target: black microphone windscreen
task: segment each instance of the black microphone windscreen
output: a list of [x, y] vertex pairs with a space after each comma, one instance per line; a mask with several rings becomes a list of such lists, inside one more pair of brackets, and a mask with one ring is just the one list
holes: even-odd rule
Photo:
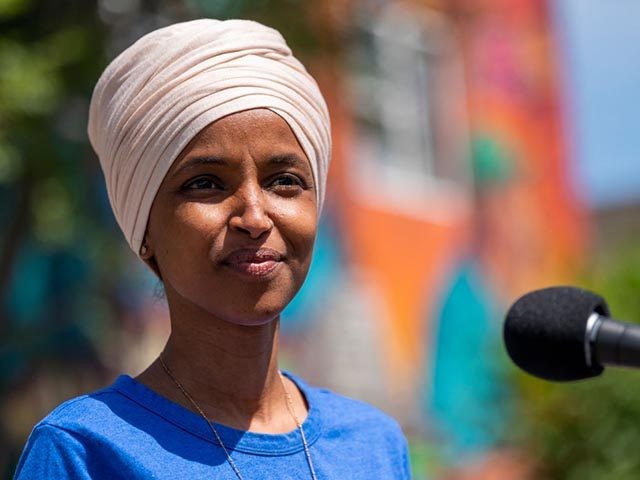
[[574, 287], [562, 286], [542, 289], [531, 292], [518, 299], [508, 311], [504, 325], [503, 335], [507, 352], [516, 365], [531, 374], [547, 380], [562, 381], [576, 380], [598, 376], [604, 368], [599, 365], [588, 365], [585, 356], [585, 337], [587, 322], [592, 313], [596, 312], [604, 316], [609, 316], [609, 309], [604, 299], [594, 293]]

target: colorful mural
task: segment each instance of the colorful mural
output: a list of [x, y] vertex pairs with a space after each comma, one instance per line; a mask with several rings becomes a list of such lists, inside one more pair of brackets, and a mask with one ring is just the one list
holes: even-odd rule
[[500, 341], [500, 326], [505, 305], [517, 295], [537, 286], [565, 281], [575, 272], [584, 244], [582, 212], [569, 184], [559, 106], [553, 41], [545, 2], [539, 0], [455, 2], [392, 2], [373, 8], [359, 3], [353, 24], [354, 42], [345, 59], [344, 74], [326, 83], [336, 140], [332, 174], [333, 198], [326, 212], [308, 285], [285, 314], [285, 338], [295, 335], [284, 355], [313, 380], [367, 400], [395, 414], [412, 437], [426, 439], [439, 464], [463, 467], [486, 459], [499, 445], [509, 419], [509, 393]]

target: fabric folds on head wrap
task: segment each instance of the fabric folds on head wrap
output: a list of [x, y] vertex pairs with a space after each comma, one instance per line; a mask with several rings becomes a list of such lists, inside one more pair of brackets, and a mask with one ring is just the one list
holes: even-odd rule
[[227, 115], [254, 108], [267, 108], [278, 114], [288, 123], [309, 159], [313, 171], [319, 213], [322, 206], [331, 148], [329, 116], [325, 102], [316, 83], [293, 54], [278, 31], [252, 21], [202, 19], [172, 25], [147, 34], [122, 53], [105, 69], [94, 90], [90, 107], [88, 132], [91, 143], [99, 158], [105, 176], [108, 195], [116, 218], [131, 248], [138, 254], [143, 241], [152, 203], [163, 179], [172, 164], [189, 142], [207, 125]]

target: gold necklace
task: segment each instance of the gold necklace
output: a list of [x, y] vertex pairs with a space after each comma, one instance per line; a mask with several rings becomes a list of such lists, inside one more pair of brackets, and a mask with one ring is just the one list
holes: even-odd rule
[[[223, 450], [226, 456], [227, 461], [233, 470], [239, 480], [244, 480], [237, 466], [230, 455], [212, 421], [210, 421], [194, 398], [190, 395], [174, 375], [168, 367], [165, 362], [161, 353], [159, 359], [163, 368], [166, 373], [183, 395], [192, 405], [207, 423], [215, 437], [217, 442]], [[284, 390], [287, 403], [287, 408], [297, 427], [300, 433], [307, 462], [313, 480], [317, 480], [316, 474], [310, 454], [309, 449], [302, 425], [298, 419], [293, 408], [293, 403], [290, 395], [286, 387], [282, 373], [278, 371], [279, 377]]]

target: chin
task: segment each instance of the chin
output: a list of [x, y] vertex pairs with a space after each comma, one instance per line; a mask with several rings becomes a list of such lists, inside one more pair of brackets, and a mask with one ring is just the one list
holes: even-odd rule
[[167, 288], [167, 294], [171, 304], [182, 305], [182, 315], [190, 315], [190, 311], [198, 316], [205, 315], [230, 324], [251, 327], [263, 326], [278, 320], [282, 311], [290, 303], [302, 284], [291, 277], [279, 278], [266, 283], [246, 282], [237, 282], [233, 277], [223, 285], [219, 284], [213, 285], [205, 281], [198, 283], [191, 282], [178, 288]]
[[283, 305], [281, 308], [255, 308], [250, 311], [236, 312], [225, 315], [220, 315], [220, 317], [227, 322], [237, 325], [249, 327], [254, 327], [263, 326], [278, 320], [284, 307]]
[[262, 326], [279, 319], [281, 313], [291, 301], [301, 286], [301, 282], [293, 282], [288, 277], [285, 281], [277, 282], [271, 282], [267, 285], [251, 284], [243, 284], [242, 288], [235, 289], [231, 288], [227, 289], [228, 294], [243, 301], [227, 303], [221, 310], [221, 303], [212, 304], [210, 312], [214, 315], [231, 323], [244, 326]]
[[234, 319], [229, 322], [243, 327], [261, 327], [269, 324], [278, 320], [279, 319], [279, 315], [271, 318], [249, 319], [245, 318], [239, 319]]
[[[281, 313], [293, 298], [293, 289], [287, 288], [285, 292], [281, 289], [271, 289], [259, 292], [227, 290], [227, 298], [209, 298], [205, 309], [214, 317], [229, 323], [244, 326], [263, 326], [279, 319]], [[240, 301], [228, 301], [235, 298]]]

